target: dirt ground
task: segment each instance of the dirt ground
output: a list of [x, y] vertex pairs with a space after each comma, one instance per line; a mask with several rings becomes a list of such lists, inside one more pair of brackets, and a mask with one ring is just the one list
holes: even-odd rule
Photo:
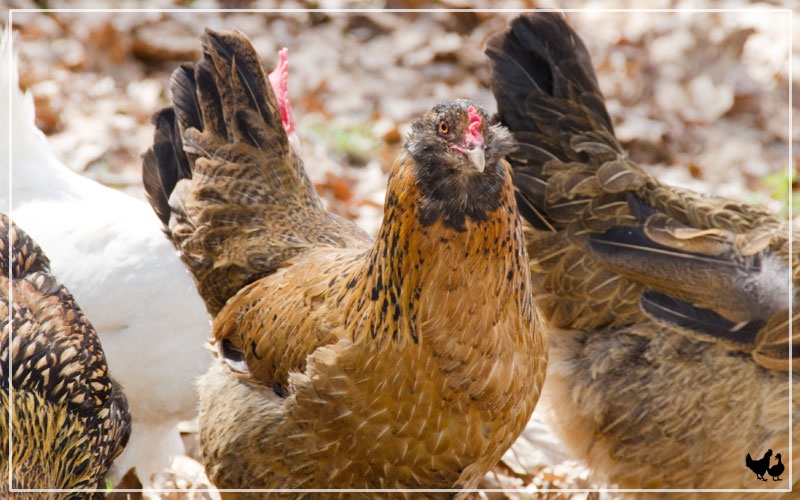
[[[458, 97], [480, 100], [491, 110], [495, 107], [488, 85], [488, 67], [482, 48], [490, 35], [503, 29], [516, 12], [443, 11], [439, 12], [252, 12], [212, 10], [274, 8], [277, 3], [236, 0], [134, 2], [115, 2], [115, 8], [182, 9], [171, 12], [14, 12], [11, 17], [22, 87], [34, 94], [38, 123], [62, 161], [84, 175], [143, 198], [140, 156], [152, 142], [151, 114], [167, 104], [169, 75], [179, 62], [199, 58], [198, 38], [204, 28], [239, 29], [249, 36], [270, 70], [281, 47], [289, 47], [289, 90], [308, 172], [330, 209], [354, 220], [374, 235], [381, 220], [387, 173], [412, 120], [438, 101]], [[634, 7], [634, 2], [517, 1], [503, 2], [503, 9], [522, 9], [578, 6], [591, 9], [566, 13], [568, 19], [589, 47], [617, 134], [634, 159], [665, 182], [764, 205], [788, 215], [790, 199], [797, 195], [798, 135], [789, 122], [800, 123], [799, 77], [790, 75], [790, 61], [800, 68], [800, 16], [795, 16], [793, 38], [787, 0], [760, 3], [724, 2], [721, 7], [749, 9], [736, 12], [611, 12], [592, 9]], [[570, 459], [538, 417], [484, 485], [490, 488], [577, 489], [594, 487], [587, 470]], [[164, 487], [207, 488], [196, 452], [196, 434], [189, 422], [186, 435], [187, 453], [161, 478]], [[281, 9], [364, 7], [411, 9], [430, 5], [414, 0], [368, 2], [279, 1]], [[102, 7], [104, 2], [10, 1], [11, 9]], [[487, 1], [447, 0], [435, 5], [446, 9], [487, 8], [495, 4]], [[614, 498], [610, 493], [555, 491], [546, 498]], [[648, 8], [679, 9], [694, 6], [692, 1], [662, 0], [649, 2]], [[214, 493], [147, 493], [150, 498], [216, 498]], [[527, 493], [488, 493], [489, 498], [523, 497]], [[0, 21], [7, 22], [10, 14], [2, 9]]]

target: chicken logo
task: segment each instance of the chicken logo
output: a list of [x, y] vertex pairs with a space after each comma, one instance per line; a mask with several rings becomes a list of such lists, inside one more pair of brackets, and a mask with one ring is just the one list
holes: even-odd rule
[[781, 453], [776, 454], [777, 463], [770, 468], [770, 460], [772, 455], [772, 451], [770, 448], [760, 460], [753, 460], [748, 452], [745, 461], [747, 467], [755, 473], [757, 478], [763, 481], [768, 481], [764, 478], [764, 474], [767, 473], [772, 477], [774, 481], [781, 481], [780, 476], [784, 471], [784, 466], [781, 461]]

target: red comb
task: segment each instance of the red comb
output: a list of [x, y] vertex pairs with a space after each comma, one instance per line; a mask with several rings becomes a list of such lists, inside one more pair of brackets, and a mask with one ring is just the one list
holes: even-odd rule
[[475, 145], [479, 144], [483, 144], [484, 140], [481, 132], [482, 124], [482, 120], [481, 116], [473, 106], [468, 107], [468, 115], [469, 123], [465, 137], [465, 142]]
[[288, 135], [294, 131], [294, 123], [288, 95], [288, 48], [282, 48], [279, 53], [279, 61], [274, 70], [268, 76], [269, 80], [277, 99], [282, 120], [285, 129]]

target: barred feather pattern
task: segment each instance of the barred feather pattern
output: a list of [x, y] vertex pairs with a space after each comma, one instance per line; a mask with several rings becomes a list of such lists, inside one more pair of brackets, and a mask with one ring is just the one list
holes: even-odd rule
[[[37, 244], [15, 226], [3, 215], [0, 219], [0, 246], [3, 275], [0, 279], [0, 406], [5, 417], [13, 401], [12, 427], [8, 430], [6, 417], [0, 421], [0, 444], [3, 450], [8, 449], [8, 438], [12, 437], [13, 461], [1, 454], [0, 467], [6, 478], [11, 465], [15, 488], [104, 489], [104, 476], [127, 442], [131, 420], [124, 394], [110, 377], [102, 349], [94, 330], [68, 291], [50, 274], [48, 260]], [[85, 498], [86, 493], [63, 494], [63, 498]], [[9, 486], [5, 480], [0, 487], [0, 494]], [[10, 304], [9, 287], [14, 294]], [[9, 372], [9, 355], [13, 371]]]

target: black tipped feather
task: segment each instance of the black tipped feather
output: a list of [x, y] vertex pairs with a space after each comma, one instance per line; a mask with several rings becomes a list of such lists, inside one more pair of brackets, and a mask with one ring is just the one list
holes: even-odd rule
[[177, 116], [177, 121], [187, 127], [191, 127], [203, 130], [203, 122], [201, 116], [201, 112], [195, 91], [197, 84], [195, 73], [195, 65], [188, 63], [183, 63], [172, 74], [170, 80], [170, 88], [172, 95], [173, 107]]
[[495, 118], [510, 129], [519, 145], [518, 150], [508, 158], [513, 168], [518, 205], [524, 218], [536, 229], [551, 231], [558, 226], [545, 209], [546, 179], [545, 167], [552, 160], [567, 162], [576, 159], [587, 160], [588, 151], [579, 152], [581, 145], [572, 143], [583, 134], [591, 134], [592, 140], [611, 145], [609, 151], [613, 153], [618, 149], [613, 138], [613, 126], [605, 107], [588, 51], [559, 13], [538, 13], [515, 19], [508, 30], [491, 38], [485, 48], [492, 65], [491, 88], [497, 102], [498, 112]]
[[275, 123], [271, 111], [272, 107], [268, 104], [266, 98], [267, 92], [266, 83], [259, 59], [255, 53], [242, 51], [235, 53], [233, 49], [239, 41], [233, 33], [218, 32], [206, 29], [207, 38], [214, 47], [214, 53], [222, 57], [232, 70], [232, 78], [235, 74], [239, 85], [238, 92], [243, 95], [253, 108], [255, 108], [266, 124], [270, 126], [277, 126], [280, 122]]
[[150, 204], [163, 224], [168, 227], [170, 215], [169, 197], [180, 179], [192, 177], [188, 160], [183, 150], [180, 134], [174, 110], [166, 107], [154, 115], [151, 121], [156, 127], [154, 138], [154, 144], [145, 154], [143, 158], [143, 184]]
[[[620, 275], [667, 294], [678, 300], [690, 300], [700, 309], [714, 304], [717, 311], [728, 318], [721, 328], [726, 329], [731, 322], [743, 322], [749, 319], [762, 320], [774, 313], [775, 309], [764, 303], [762, 296], [768, 296], [762, 290], [758, 276], [761, 272], [760, 259], [754, 258], [741, 261], [715, 255], [695, 253], [659, 244], [648, 237], [645, 226], [617, 226], [603, 233], [589, 236], [586, 247], [594, 261]], [[725, 290], [725, 300], [720, 303], [719, 290]], [[743, 283], [753, 283], [745, 287]]]
[[[204, 59], [198, 62], [195, 66], [194, 82], [196, 87], [190, 90], [200, 107], [200, 115], [201, 121], [200, 125], [193, 127], [200, 131], [212, 132], [221, 137], [229, 139], [223, 109], [223, 105], [217, 85], [217, 75], [210, 56], [205, 55]], [[189, 128], [189, 123], [184, 123], [184, 130]], [[172, 88], [173, 94], [177, 90]]]
[[[262, 121], [265, 127], [278, 133], [282, 138], [278, 143], [287, 144], [283, 138], [286, 134], [282, 127], [280, 112], [277, 106], [271, 105], [267, 98], [269, 92], [267, 79], [257, 54], [252, 50], [241, 50], [241, 32], [219, 32], [206, 28], [206, 35], [201, 42], [206, 52], [206, 59], [202, 64], [213, 64], [217, 74], [216, 83], [222, 87], [219, 89], [213, 88], [214, 96], [223, 101], [221, 110], [235, 116], [225, 116], [225, 122], [233, 126], [228, 131], [228, 140], [253, 140], [247, 135], [248, 126], [235, 126], [242, 123], [239, 113], [244, 108], [258, 115], [259, 119], [250, 119], [250, 123]], [[201, 93], [204, 86], [200, 85]]]
[[337, 235], [343, 242], [368, 238], [351, 224], [325, 212], [314, 187], [304, 170], [302, 161], [292, 149], [281, 116], [280, 105], [257, 53], [242, 33], [207, 31], [200, 41], [204, 51], [203, 59], [194, 64], [182, 64], [171, 77], [172, 107], [154, 116], [156, 128], [153, 147], [144, 155], [143, 180], [150, 202], [174, 245], [192, 274], [210, 313], [214, 316], [228, 299], [244, 286], [273, 272], [286, 260], [303, 252], [317, 243], [335, 244]]
[[[539, 13], [533, 16], [522, 16], [513, 21], [509, 30], [493, 37], [489, 40], [486, 51], [493, 65], [491, 87], [498, 103], [498, 118], [513, 131], [539, 131], [539, 122], [530, 120], [530, 114], [534, 113], [543, 118], [574, 121], [569, 129], [576, 131], [594, 129], [585, 125], [585, 119], [597, 123], [613, 134], [613, 126], [607, 113], [587, 49], [561, 15], [557, 13]], [[581, 114], [570, 116], [567, 112], [575, 109], [574, 103], [568, 101], [580, 100], [583, 109]], [[542, 95], [549, 99], [538, 99]]]
[[690, 303], [649, 290], [642, 295], [640, 302], [643, 310], [653, 319], [683, 328], [691, 333], [708, 336], [727, 344], [734, 343], [738, 349], [751, 350], [755, 347], [756, 339], [759, 331], [764, 325], [765, 321], [757, 320], [742, 324], [732, 322], [711, 310], [698, 308]]

